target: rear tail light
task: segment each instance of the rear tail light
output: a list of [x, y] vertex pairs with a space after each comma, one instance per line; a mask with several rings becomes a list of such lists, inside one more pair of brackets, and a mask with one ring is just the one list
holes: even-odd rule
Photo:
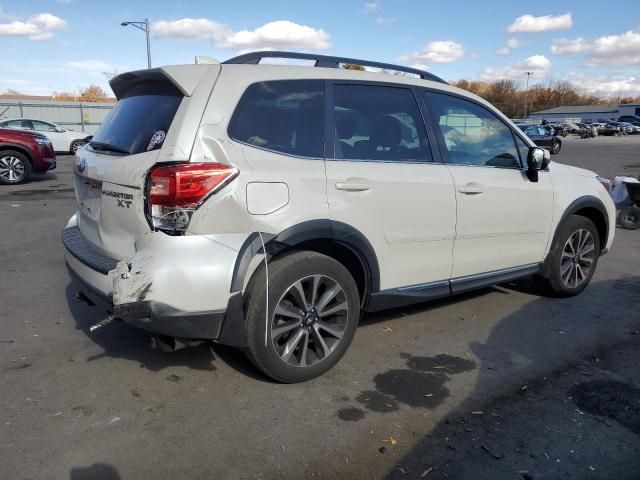
[[209, 196], [222, 188], [238, 175], [238, 170], [232, 166], [216, 163], [186, 163], [156, 166], [149, 174], [147, 196], [149, 221], [153, 228], [174, 234], [182, 234], [188, 227], [193, 211]]

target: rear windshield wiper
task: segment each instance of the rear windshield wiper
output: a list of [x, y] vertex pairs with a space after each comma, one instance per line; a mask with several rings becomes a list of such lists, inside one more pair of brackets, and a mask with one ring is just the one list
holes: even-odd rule
[[129, 151], [117, 146], [102, 142], [91, 141], [89, 144], [93, 150], [98, 151], [107, 151], [116, 153], [129, 154]]

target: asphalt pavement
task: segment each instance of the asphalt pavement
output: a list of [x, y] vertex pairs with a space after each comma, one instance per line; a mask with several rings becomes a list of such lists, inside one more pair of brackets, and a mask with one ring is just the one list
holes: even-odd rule
[[[148, 335], [117, 321], [90, 335], [89, 327], [104, 317], [100, 311], [76, 298], [65, 269], [59, 233], [75, 210], [70, 156], [59, 156], [59, 169], [23, 185], [0, 188], [0, 477], [8, 479], [67, 479], [80, 480], [153, 479], [453, 478], [495, 479], [638, 478], [640, 470], [640, 231], [617, 230], [614, 247], [601, 261], [591, 285], [580, 297], [551, 300], [534, 295], [526, 282], [487, 289], [443, 301], [366, 316], [347, 355], [329, 374], [304, 384], [282, 385], [266, 379], [234, 349], [204, 345], [169, 354], [151, 349]], [[605, 176], [640, 174], [640, 138], [564, 138], [562, 152], [552, 160], [591, 169]]]

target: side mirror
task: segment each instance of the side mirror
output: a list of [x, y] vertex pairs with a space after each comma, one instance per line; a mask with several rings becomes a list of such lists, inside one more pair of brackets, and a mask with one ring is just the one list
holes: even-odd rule
[[528, 166], [527, 175], [530, 181], [534, 182], [538, 182], [538, 172], [544, 169], [548, 166], [550, 159], [550, 153], [548, 150], [538, 147], [531, 147], [528, 154], [527, 161]]
[[66, 131], [66, 130], [60, 127], [56, 127], [55, 130], [58, 133], [62, 133]]

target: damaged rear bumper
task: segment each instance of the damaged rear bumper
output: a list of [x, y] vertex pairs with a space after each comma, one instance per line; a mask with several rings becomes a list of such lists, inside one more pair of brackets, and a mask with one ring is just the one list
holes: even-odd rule
[[[96, 251], [82, 236], [77, 225], [65, 229], [62, 235], [68, 272], [77, 290], [106, 312], [131, 325], [159, 335], [185, 339], [208, 339], [235, 346], [245, 346], [244, 316], [241, 292], [229, 293], [228, 286], [224, 295], [210, 295], [223, 308], [203, 308], [192, 311], [167, 304], [156, 297], [166, 294], [168, 286], [172, 288], [176, 302], [183, 300], [186, 294], [180, 290], [188, 287], [183, 284], [162, 283], [171, 274], [166, 265], [155, 269], [151, 261], [156, 255], [151, 246], [142, 256], [142, 261], [135, 260], [130, 264], [107, 257]], [[201, 295], [205, 296], [209, 286], [217, 282], [213, 279], [201, 278]], [[143, 270], [145, 266], [150, 268], [153, 273]], [[228, 283], [224, 279], [218, 279], [223, 283]]]
[[[113, 297], [94, 288], [80, 277], [67, 262], [67, 268], [70, 276], [77, 290], [99, 308], [116, 318], [122, 320], [131, 325], [153, 333], [177, 338], [218, 340], [227, 314], [227, 310], [218, 310], [198, 312], [186, 312], [156, 301], [140, 301], [121, 304], [113, 304]], [[242, 316], [242, 311], [238, 312]]]

